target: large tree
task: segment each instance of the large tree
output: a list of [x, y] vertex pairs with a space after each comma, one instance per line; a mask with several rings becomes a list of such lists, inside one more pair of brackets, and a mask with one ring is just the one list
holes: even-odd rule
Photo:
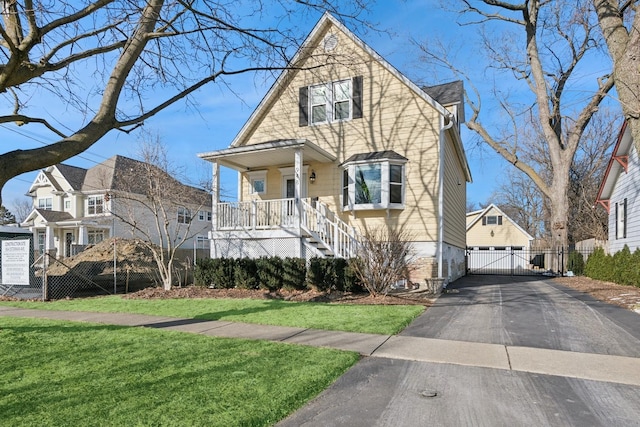
[[640, 0], [593, 0], [602, 32], [614, 65], [612, 74], [614, 79], [618, 96], [625, 119], [629, 122], [636, 149], [640, 153], [640, 15], [638, 8], [640, 8]]
[[[585, 130], [594, 114], [613, 87], [614, 81], [607, 70], [600, 76], [583, 74], [585, 62], [604, 58], [599, 49], [602, 40], [592, 6], [589, 0], [565, 1], [526, 0], [519, 2], [495, 0], [462, 1], [454, 4], [461, 6], [459, 11], [463, 25], [474, 25], [481, 28], [482, 52], [489, 63], [486, 80], [496, 82], [491, 93], [476, 91], [474, 96], [467, 97], [472, 113], [465, 125], [512, 165], [528, 176], [549, 202], [550, 215], [549, 228], [551, 243], [554, 247], [566, 247], [568, 240], [570, 170]], [[549, 169], [543, 172], [530, 163], [522, 156], [524, 148], [531, 144], [542, 143], [549, 160]], [[432, 46], [425, 43], [422, 47], [429, 61], [443, 61], [450, 65], [441, 52], [434, 52]], [[482, 101], [495, 101], [495, 107], [482, 109]], [[537, 127], [532, 133], [531, 125]]]
[[[25, 172], [36, 170], [61, 162], [86, 150], [111, 130], [130, 131], [167, 107], [189, 96], [209, 82], [223, 82], [224, 76], [251, 71], [284, 68], [300, 37], [298, 23], [305, 13], [314, 10], [329, 10], [343, 17], [357, 20], [368, 0], [335, 1], [241, 0], [230, 2], [208, 1], [119, 0], [69, 1], [2, 0], [0, 4], [2, 23], [0, 27], [0, 94], [3, 98], [0, 124], [13, 123], [46, 127], [56, 141], [41, 148], [10, 151], [0, 155], [0, 191], [8, 180]], [[45, 103], [53, 113], [45, 115], [35, 108]], [[60, 101], [54, 106], [49, 105], [52, 99]]]

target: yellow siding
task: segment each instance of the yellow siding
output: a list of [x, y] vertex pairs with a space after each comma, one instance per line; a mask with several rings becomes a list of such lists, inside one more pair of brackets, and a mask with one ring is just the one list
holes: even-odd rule
[[459, 248], [466, 248], [466, 226], [465, 222], [466, 212], [466, 180], [462, 172], [462, 167], [456, 154], [452, 141], [447, 137], [444, 153], [444, 211], [443, 215], [444, 221], [444, 242]]
[[[311, 70], [297, 72], [274, 99], [266, 113], [252, 123], [252, 128], [247, 130], [238, 145], [247, 145], [282, 139], [307, 139], [338, 157], [334, 164], [305, 163], [317, 173], [317, 182], [308, 185], [308, 197], [318, 197], [335, 212], [341, 213], [342, 219], [360, 228], [386, 224], [399, 227], [419, 241], [435, 241], [437, 237], [437, 225], [439, 134], [439, 114], [433, 107], [416, 95], [414, 91], [340, 32], [340, 43], [334, 51], [337, 56], [318, 60], [310, 59], [300, 66], [313, 67], [322, 63], [333, 63]], [[341, 170], [338, 165], [353, 154], [392, 150], [410, 159], [406, 165], [405, 210], [343, 212], [340, 202], [341, 188]], [[363, 75], [363, 118], [329, 124], [298, 127], [298, 91], [300, 87], [354, 77]], [[277, 168], [269, 168], [268, 190], [263, 199], [282, 198], [282, 189]], [[459, 194], [455, 193], [449, 209], [457, 211], [459, 207]], [[460, 234], [451, 230], [452, 240], [460, 244]], [[464, 243], [464, 222], [461, 226]], [[293, 159], [282, 159], [289, 162], [290, 167]], [[461, 218], [465, 218], [463, 204]], [[248, 196], [245, 189], [243, 199]], [[460, 226], [456, 223], [450, 227]]]
[[[471, 247], [499, 247], [518, 246], [529, 247], [529, 243], [528, 236], [517, 227], [513, 223], [508, 217], [503, 215], [503, 224], [501, 225], [482, 225], [481, 217], [469, 230], [467, 234], [467, 245]], [[503, 214], [494, 209], [490, 209], [485, 216], [498, 215]]]

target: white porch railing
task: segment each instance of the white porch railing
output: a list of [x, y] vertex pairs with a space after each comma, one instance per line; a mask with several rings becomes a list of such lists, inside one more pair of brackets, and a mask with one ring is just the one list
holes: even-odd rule
[[301, 227], [311, 235], [314, 239], [322, 244], [327, 249], [331, 251], [334, 256], [344, 258], [349, 258], [355, 256], [357, 240], [357, 234], [355, 230], [335, 215], [335, 213], [329, 210], [325, 204], [317, 201], [311, 203], [307, 198], [302, 201], [302, 210]]
[[215, 230], [227, 231], [236, 230], [250, 231], [255, 230], [291, 229], [297, 227], [305, 232], [336, 257], [348, 258], [355, 255], [357, 239], [356, 231], [340, 219], [321, 202], [312, 202], [308, 199], [303, 199], [300, 208], [300, 218], [297, 214], [295, 199], [289, 198], [287, 199], [265, 200], [258, 200], [246, 202], [236, 202], [218, 203], [217, 208]]

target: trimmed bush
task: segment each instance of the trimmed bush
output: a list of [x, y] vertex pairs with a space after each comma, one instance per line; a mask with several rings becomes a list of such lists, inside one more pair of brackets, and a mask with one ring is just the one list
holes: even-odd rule
[[287, 257], [282, 262], [282, 288], [286, 290], [302, 290], [306, 289], [306, 263], [304, 259]]
[[627, 245], [624, 245], [623, 249], [617, 252], [613, 256], [613, 282], [624, 285], [634, 285], [634, 279], [630, 273], [633, 268], [632, 264], [633, 260], [631, 252]]
[[215, 259], [206, 258], [204, 259], [198, 260], [194, 270], [194, 282], [196, 286], [207, 287], [214, 284], [213, 277], [213, 267], [215, 263]]
[[194, 273], [194, 277], [196, 285], [201, 286], [213, 287], [218, 289], [225, 288], [233, 288], [235, 284], [233, 277], [234, 259], [230, 258], [215, 258], [213, 259], [207, 259], [199, 260]]
[[567, 264], [567, 270], [572, 271], [576, 275], [584, 275], [584, 269], [585, 265], [583, 255], [579, 252], [574, 250], [569, 253]]
[[321, 258], [317, 257], [310, 260], [307, 278], [309, 286], [321, 292], [330, 292], [337, 289], [337, 279], [335, 262], [333, 258]]
[[246, 258], [236, 259], [234, 267], [234, 275], [235, 283], [237, 288], [253, 290], [254, 289], [258, 289], [258, 282], [256, 261], [254, 259]]
[[271, 291], [276, 291], [282, 288], [282, 259], [278, 257], [263, 257], [256, 259], [257, 275], [259, 284], [259, 288]]
[[614, 281], [613, 275], [614, 267], [613, 258], [605, 253], [603, 248], [596, 248], [593, 253], [589, 257], [585, 266], [585, 274], [592, 279], [606, 281]]

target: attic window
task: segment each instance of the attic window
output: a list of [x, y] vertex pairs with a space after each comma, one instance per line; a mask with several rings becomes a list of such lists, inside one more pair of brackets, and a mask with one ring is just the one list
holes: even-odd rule
[[344, 210], [404, 209], [405, 165], [407, 159], [394, 152], [387, 152], [371, 153], [353, 156], [343, 164], [342, 202]]
[[487, 216], [483, 217], [482, 221], [482, 225], [484, 226], [489, 225], [502, 225], [503, 221], [502, 222], [503, 218], [501, 215], [494, 215], [490, 216]]
[[360, 118], [362, 117], [362, 76], [354, 78], [309, 86], [300, 88], [299, 93], [299, 126], [306, 126], [310, 124], [315, 125]]

